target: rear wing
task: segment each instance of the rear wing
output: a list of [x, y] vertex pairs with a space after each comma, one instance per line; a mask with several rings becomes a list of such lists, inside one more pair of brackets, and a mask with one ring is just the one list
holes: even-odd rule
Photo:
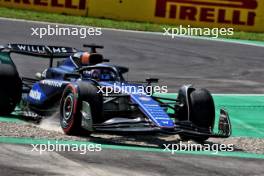
[[[75, 48], [62, 46], [58, 46], [38, 45], [18, 44], [9, 44], [7, 45], [0, 45], [0, 52], [4, 50], [6, 50], [10, 53], [16, 53], [20, 54], [33, 56], [40, 57], [49, 58], [50, 60], [50, 67], [52, 67], [53, 63], [53, 59], [58, 58], [65, 58], [70, 56], [77, 52], [81, 52], [82, 51]], [[97, 53], [96, 50], [97, 49], [103, 49], [104, 47], [99, 45], [91, 44], [84, 44], [83, 47], [90, 48], [90, 53]]]
[[68, 57], [77, 52], [78, 52], [78, 50], [74, 48], [70, 47], [58, 46], [37, 45], [19, 44], [9, 44], [5, 46], [1, 45], [0, 47], [0, 51], [7, 49], [10, 53], [16, 53], [26, 55], [34, 56], [39, 57], [50, 58], [50, 67], [52, 67], [54, 57], [55, 58], [63, 58]]
[[28, 55], [30, 55], [42, 57], [48, 57], [52, 56], [54, 58], [62, 58], [67, 57], [73, 54], [74, 53], [78, 52], [78, 50], [74, 48], [61, 46], [54, 46], [40, 45], [36, 45], [18, 44], [8, 44], [6, 48], [10, 50], [10, 52]]

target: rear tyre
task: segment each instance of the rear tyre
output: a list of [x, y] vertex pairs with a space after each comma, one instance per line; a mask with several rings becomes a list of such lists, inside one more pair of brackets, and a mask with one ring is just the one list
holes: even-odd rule
[[18, 103], [20, 102], [22, 93], [22, 82], [16, 69], [15, 66], [8, 64], [0, 64], [0, 111], [0, 115], [8, 115], [13, 112], [15, 108]]
[[[196, 89], [198, 90], [193, 90], [190, 94], [190, 112], [191, 110], [190, 118], [192, 122], [196, 125], [201, 128], [208, 129], [208, 131], [213, 130], [213, 128], [215, 120], [215, 108], [213, 99], [210, 93], [207, 89]], [[194, 140], [200, 142], [202, 142], [208, 139], [210, 137], [202, 136], [187, 136], [189, 135], [182, 134], [180, 136], [182, 140]]]
[[69, 135], [88, 135], [92, 132], [82, 128], [81, 124], [82, 120], [82, 116], [81, 112], [82, 108], [82, 102], [85, 101], [90, 105], [91, 112], [92, 118], [94, 123], [99, 123], [102, 119], [102, 111], [103, 111], [102, 107], [103, 103], [102, 94], [97, 93], [98, 91], [97, 87], [90, 83], [81, 82], [77, 82], [77, 86], [70, 84], [66, 87], [62, 96], [61, 102], [60, 105], [60, 120], [61, 126], [64, 132]]

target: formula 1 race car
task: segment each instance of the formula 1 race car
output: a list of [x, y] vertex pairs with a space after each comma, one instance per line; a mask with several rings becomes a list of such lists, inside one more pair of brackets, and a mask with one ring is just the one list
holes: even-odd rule
[[[69, 47], [16, 44], [9, 44], [5, 46], [0, 46], [0, 95], [1, 99], [0, 104], [0, 115], [8, 115], [15, 111], [16, 106], [22, 111], [30, 112], [35, 115], [43, 117], [47, 116], [59, 110], [60, 114], [60, 123], [64, 132], [69, 135], [78, 135], [84, 132], [88, 134], [94, 131], [131, 133], [135, 132], [144, 133], [151, 132], [169, 134], [179, 134], [182, 139], [191, 139], [199, 141], [207, 140], [210, 137], [218, 137], [225, 138], [231, 136], [231, 125], [228, 114], [225, 110], [221, 109], [218, 125], [218, 131], [214, 133], [215, 119], [215, 106], [211, 95], [207, 89], [196, 89], [190, 85], [185, 85], [180, 88], [177, 97], [173, 98], [164, 98], [158, 97], [155, 93], [145, 90], [155, 83], [159, 80], [152, 77], [141, 83], [126, 81], [123, 75], [128, 72], [128, 68], [107, 63], [109, 61], [96, 51], [104, 46], [90, 45], [84, 45], [84, 47], [91, 48], [89, 52]], [[41, 72], [36, 74], [36, 78], [30, 78], [20, 77], [14, 63], [11, 58], [11, 53], [14, 53], [36, 57], [49, 58], [49, 67]], [[127, 87], [133, 87], [136, 92], [129, 92]], [[54, 59], [57, 59], [57, 66], [53, 66]]]

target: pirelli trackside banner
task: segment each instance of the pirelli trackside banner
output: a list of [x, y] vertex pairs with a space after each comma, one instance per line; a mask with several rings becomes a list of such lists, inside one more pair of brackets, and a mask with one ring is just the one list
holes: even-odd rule
[[227, 27], [232, 27], [238, 30], [260, 32], [264, 32], [264, 0], [0, 0], [0, 5], [10, 7], [30, 9], [60, 13], [72, 14], [77, 15], [109, 18], [121, 20], [150, 21], [150, 22], [167, 23], [181, 25], [190, 25], [193, 27], [220, 27], [218, 28]]
[[67, 14], [84, 16], [87, 15], [87, 8], [88, 10], [87, 4], [88, 0], [0, 0], [0, 6], [10, 7], [14, 8], [29, 9], [38, 11], [42, 11], [60, 13]]
[[92, 16], [126, 20], [149, 21], [161, 23], [166, 23], [188, 25], [195, 27], [232, 27], [237, 30], [252, 31], [264, 32], [264, 0], [89, 0], [89, 15]]

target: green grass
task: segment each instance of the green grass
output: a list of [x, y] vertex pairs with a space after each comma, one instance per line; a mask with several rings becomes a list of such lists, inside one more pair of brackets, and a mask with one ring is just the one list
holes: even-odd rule
[[[112, 28], [130, 30], [146, 31], [157, 32], [163, 32], [163, 27], [178, 27], [174, 25], [168, 25], [152, 23], [143, 22], [121, 21], [106, 19], [87, 17], [74, 16], [68, 15], [49, 13], [43, 12], [39, 12], [27, 10], [13, 9], [0, 7], [0, 16], [10, 18], [23, 19], [37, 21], [42, 21], [59, 23], [68, 24], [72, 24], [88, 26], [99, 27]], [[238, 39], [247, 40], [264, 41], [264, 33], [237, 32], [235, 32], [233, 36], [219, 36], [222, 38]]]

